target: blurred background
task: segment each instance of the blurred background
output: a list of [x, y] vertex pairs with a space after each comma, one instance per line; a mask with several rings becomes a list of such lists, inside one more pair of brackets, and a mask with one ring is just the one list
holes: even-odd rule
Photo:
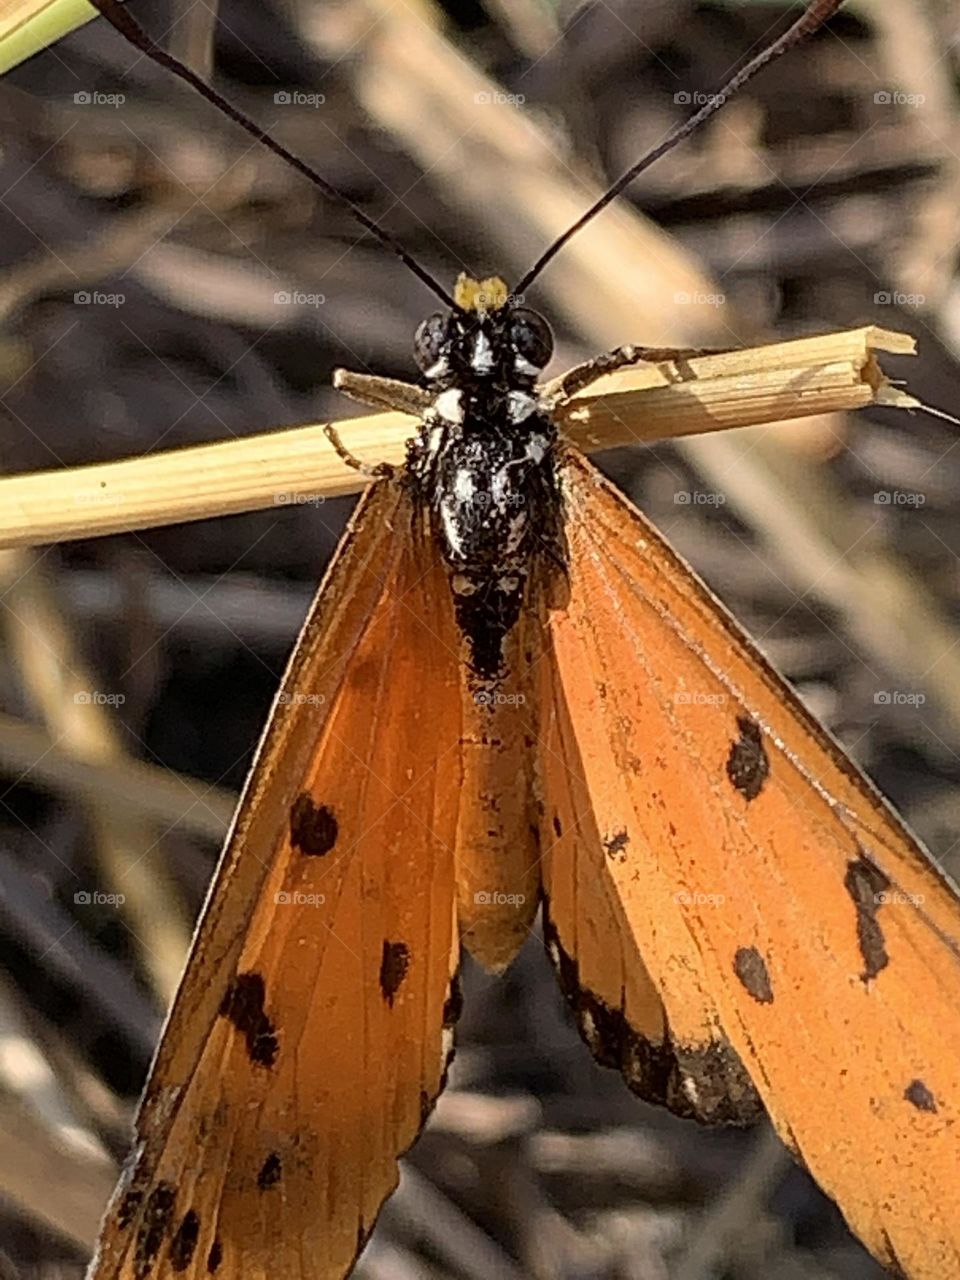
[[[350, 507], [344, 499], [0, 556], [0, 1277], [80, 1277], [129, 1136], [132, 1112], [224, 830], [296, 632]], [[96, 21], [0, 80], [0, 462], [8, 474], [120, 458], [354, 412], [329, 386], [336, 366], [411, 378], [411, 335], [434, 301], [421, 284], [299, 178]], [[519, 276], [557, 229], [799, 10], [776, 0], [479, 0], [130, 2], [148, 28], [387, 226], [447, 285], [462, 268]], [[957, 7], [946, 0], [851, 0], [829, 28], [762, 76], [697, 137], [652, 169], [629, 192], [638, 215], [602, 219], [551, 266], [531, 298], [556, 324], [557, 366], [621, 341], [735, 346], [873, 322], [918, 336], [920, 359], [883, 361], [925, 403], [956, 411], [960, 344]], [[363, 1280], [782, 1280], [881, 1276], [832, 1207], [766, 1131], [709, 1132], [638, 1102], [614, 1073], [596, 1068], [568, 1020], [536, 939], [500, 981], [466, 968], [467, 999], [451, 1081], [356, 1271]], [[599, 461], [674, 541], [949, 869], [957, 870], [960, 829], [960, 451], [954, 426], [930, 416], [877, 411], [603, 456]]]

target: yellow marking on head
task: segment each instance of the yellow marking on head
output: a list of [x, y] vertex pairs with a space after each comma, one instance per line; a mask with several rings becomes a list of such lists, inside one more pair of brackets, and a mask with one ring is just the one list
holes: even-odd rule
[[504, 280], [499, 277], [491, 277], [478, 281], [463, 272], [457, 279], [453, 294], [456, 305], [463, 310], [484, 313], [501, 309], [508, 303], [508, 289]]

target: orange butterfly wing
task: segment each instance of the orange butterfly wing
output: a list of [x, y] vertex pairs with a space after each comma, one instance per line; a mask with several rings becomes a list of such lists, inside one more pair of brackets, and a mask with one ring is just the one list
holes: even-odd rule
[[581, 456], [571, 452], [562, 464], [571, 556], [568, 605], [548, 617], [552, 654], [540, 664], [544, 864], [548, 942], [586, 1038], [603, 1062], [619, 1066], [639, 1093], [706, 1118], [748, 1119], [756, 1110], [751, 1080], [779, 1131], [880, 1260], [924, 1280], [960, 1273], [960, 902], [917, 843], [668, 544]]
[[441, 1085], [457, 1003], [453, 852], [458, 816], [460, 710], [455, 631], [446, 579], [430, 541], [414, 525], [410, 503], [399, 488], [383, 483], [364, 497], [298, 644], [209, 897], [185, 977], [170, 1017], [138, 1120], [135, 1159], [111, 1202], [91, 1276], [96, 1280], [166, 1280], [217, 1275], [328, 1280], [346, 1273], [397, 1177], [396, 1157], [414, 1140]]

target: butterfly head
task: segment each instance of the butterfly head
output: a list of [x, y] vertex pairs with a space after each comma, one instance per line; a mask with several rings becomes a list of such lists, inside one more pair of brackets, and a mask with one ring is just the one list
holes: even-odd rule
[[553, 353], [553, 336], [547, 321], [537, 313], [518, 304], [499, 277], [477, 280], [463, 274], [458, 278], [454, 291], [455, 306], [447, 312], [438, 312], [421, 323], [415, 336], [415, 359], [427, 383], [440, 387], [492, 381], [511, 386], [532, 384]]

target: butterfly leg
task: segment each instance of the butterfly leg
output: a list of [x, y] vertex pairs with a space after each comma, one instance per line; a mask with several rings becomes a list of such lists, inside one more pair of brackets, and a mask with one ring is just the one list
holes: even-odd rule
[[333, 424], [327, 424], [324, 428], [324, 432], [333, 447], [342, 461], [353, 469], [366, 476], [373, 478], [389, 478], [395, 474], [395, 469], [392, 464], [385, 462], [370, 464], [363, 461], [347, 449]]
[[543, 387], [542, 394], [552, 408], [560, 407], [578, 393], [602, 377], [623, 368], [639, 363], [657, 363], [681, 361], [701, 356], [721, 353], [731, 348], [665, 348], [643, 347], [629, 344], [600, 355], [573, 367]]
[[333, 386], [352, 399], [375, 408], [398, 411], [422, 418], [432, 402], [432, 396], [424, 388], [395, 379], [356, 373], [338, 368], [333, 375]]
[[[333, 385], [352, 399], [378, 409], [394, 410], [422, 418], [431, 403], [431, 397], [423, 388], [397, 380], [338, 369], [334, 372]], [[394, 474], [393, 465], [384, 462], [372, 465], [363, 462], [348, 450], [334, 427], [329, 425], [324, 429], [327, 437], [344, 463], [363, 474], [375, 478], [389, 477]]]

